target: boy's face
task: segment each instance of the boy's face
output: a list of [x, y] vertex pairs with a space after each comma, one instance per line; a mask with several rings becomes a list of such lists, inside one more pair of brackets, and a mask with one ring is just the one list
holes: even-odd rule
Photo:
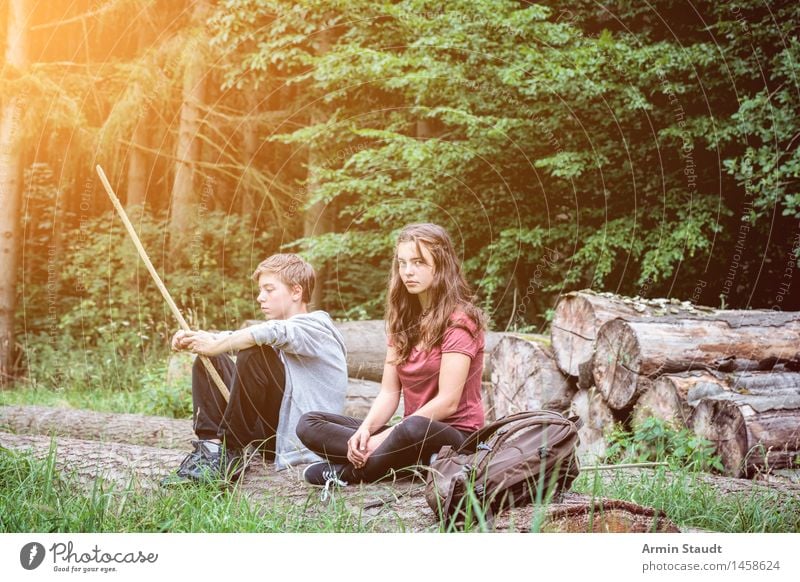
[[259, 290], [257, 300], [266, 319], [270, 320], [275, 319], [287, 319], [293, 311], [293, 306], [299, 305], [302, 299], [302, 289], [300, 285], [295, 285], [293, 289], [281, 281], [277, 275], [270, 273], [261, 273], [258, 280]]

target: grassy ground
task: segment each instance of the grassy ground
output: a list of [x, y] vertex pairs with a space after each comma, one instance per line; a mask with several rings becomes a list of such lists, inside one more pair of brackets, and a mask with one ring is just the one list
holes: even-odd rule
[[[373, 531], [374, 524], [334, 497], [332, 502], [321, 503], [318, 489], [310, 489], [304, 504], [272, 495], [256, 504], [235, 492], [211, 486], [196, 486], [143, 491], [134, 487], [116, 489], [98, 480], [89, 494], [68, 477], [55, 472], [53, 458], [37, 460], [25, 454], [2, 450], [0, 454], [0, 531], [9, 532], [363, 532]], [[761, 489], [721, 496], [718, 489], [700, 481], [695, 473], [659, 469], [639, 473], [633, 481], [627, 476], [601, 478], [597, 472], [584, 472], [574, 484], [573, 491], [626, 500], [660, 509], [682, 529], [697, 529], [730, 532], [800, 532], [800, 499]], [[469, 530], [480, 531], [485, 529], [477, 523]]]
[[[369, 532], [372, 523], [340, 503], [321, 504], [317, 492], [312, 491], [304, 505], [274, 496], [256, 505], [234, 492], [211, 487], [195, 487], [144, 492], [133, 488], [116, 490], [98, 481], [89, 496], [68, 477], [55, 473], [53, 459], [41, 461], [26, 455], [0, 449], [0, 532], [48, 531], [53, 532]], [[625, 500], [661, 510], [683, 529], [700, 529], [729, 532], [800, 532], [800, 499], [771, 490], [753, 489], [749, 492], [721, 495], [718, 489], [700, 480], [700, 474], [689, 470], [696, 465], [681, 457], [670, 468], [639, 472], [633, 480], [628, 472], [583, 472], [572, 487], [577, 492]], [[120, 384], [113, 374], [96, 383], [76, 370], [54, 390], [41, 381], [29, 381], [12, 390], [0, 392], [0, 405], [16, 404], [70, 407], [113, 412], [128, 412], [188, 418], [192, 409], [189, 384], [166, 387], [163, 380], [166, 370], [154, 364], [137, 375], [130, 370], [121, 376], [126, 378], [137, 377], [137, 383]], [[660, 433], [657, 449], [669, 457], [670, 451], [663, 443], [681, 439]], [[614, 450], [624, 450], [619, 441]]]

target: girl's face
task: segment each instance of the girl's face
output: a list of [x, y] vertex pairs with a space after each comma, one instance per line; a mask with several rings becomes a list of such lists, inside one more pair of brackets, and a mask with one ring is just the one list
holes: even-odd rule
[[434, 277], [434, 263], [432, 255], [423, 243], [419, 244], [422, 256], [417, 253], [417, 246], [414, 241], [400, 242], [397, 250], [399, 273], [400, 277], [408, 292], [414, 295], [418, 295], [425, 292], [431, 287]]

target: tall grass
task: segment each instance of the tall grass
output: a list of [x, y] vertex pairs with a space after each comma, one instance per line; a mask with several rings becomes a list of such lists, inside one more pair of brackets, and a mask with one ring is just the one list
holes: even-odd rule
[[307, 497], [301, 504], [273, 495], [255, 503], [243, 496], [237, 488], [223, 489], [213, 485], [200, 485], [144, 490], [131, 480], [124, 488], [97, 478], [89, 489], [72, 477], [55, 470], [54, 447], [46, 459], [38, 460], [27, 454], [0, 448], [0, 532], [263, 532], [369, 532], [377, 525], [350, 511], [341, 498], [335, 497], [329, 504], [321, 504], [317, 489], [310, 489]]

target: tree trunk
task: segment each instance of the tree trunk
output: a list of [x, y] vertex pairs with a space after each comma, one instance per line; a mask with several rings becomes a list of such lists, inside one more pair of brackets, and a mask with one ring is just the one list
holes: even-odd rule
[[638, 400], [631, 418], [632, 427], [638, 426], [647, 418], [653, 416], [669, 422], [678, 428], [687, 427], [695, 406], [703, 398], [727, 392], [768, 396], [774, 394], [795, 391], [800, 392], [800, 373], [783, 371], [780, 367], [772, 371], [763, 371], [723, 374], [700, 371], [693, 371], [680, 374], [667, 374], [656, 379], [652, 387], [644, 392]]
[[591, 372], [595, 341], [599, 328], [606, 322], [616, 318], [626, 319], [684, 313], [713, 312], [711, 308], [693, 306], [688, 302], [680, 302], [676, 300], [631, 298], [605, 293], [599, 294], [589, 289], [568, 293], [560, 298], [556, 306], [551, 328], [552, 344], [558, 366], [567, 374], [579, 378], [579, 388], [588, 388], [594, 384]]
[[[137, 79], [131, 89], [139, 104], [138, 114], [131, 141], [133, 145], [129, 147], [127, 152], [128, 160], [128, 169], [126, 195], [126, 210], [130, 216], [133, 209], [138, 207], [143, 210], [146, 199], [148, 172], [147, 155], [144, 150], [148, 144], [148, 128], [149, 106], [141, 83]], [[148, 39], [148, 27], [141, 26], [137, 32], [137, 52], [140, 56], [144, 53]]]
[[96, 440], [164, 448], [174, 448], [185, 449], [192, 439], [196, 439], [190, 420], [182, 420], [133, 414], [118, 414], [76, 409], [53, 408], [37, 406], [0, 406], [0, 430], [14, 433], [65, 436], [80, 439]]
[[725, 372], [764, 369], [771, 369], [776, 363], [787, 362], [793, 365], [800, 364], [800, 313], [778, 313], [770, 311], [730, 311], [715, 313], [712, 317], [643, 319], [626, 321], [618, 318], [608, 322], [601, 327], [597, 336], [593, 369], [594, 380], [611, 407], [618, 410], [631, 406], [648, 386], [647, 378], [654, 378], [663, 374], [700, 369]]
[[[386, 333], [384, 320], [360, 320], [362, 321], [335, 322], [337, 329], [342, 333], [347, 350], [348, 377], [381, 382], [386, 355]], [[485, 332], [484, 365], [483, 381], [491, 381], [491, 355], [500, 340], [507, 334], [498, 332]], [[245, 320], [244, 327], [264, 323], [260, 320]]]
[[[336, 214], [335, 204], [319, 201], [307, 207], [303, 219], [303, 237], [319, 236], [334, 231]], [[325, 158], [325, 154], [313, 142], [308, 149], [308, 164], [306, 196], [307, 201], [314, 197], [319, 187], [319, 171], [331, 164]], [[324, 309], [324, 292], [327, 286], [330, 269], [325, 264], [316, 266], [316, 280], [314, 289], [311, 296], [311, 309]], [[321, 99], [313, 107], [310, 121], [312, 126], [322, 124], [327, 121], [327, 114], [320, 109], [324, 106]], [[316, 54], [324, 54], [330, 49], [330, 31], [323, 31], [315, 37], [319, 44], [316, 48]]]
[[[680, 533], [679, 528], [662, 512], [627, 501], [593, 497], [575, 493], [566, 493], [561, 500], [547, 506], [537, 530], [544, 533]], [[526, 506], [505, 512], [495, 520], [495, 529], [500, 531], [529, 532], [536, 518], [534, 506]]]
[[[19, 254], [22, 234], [20, 224], [21, 189], [22, 181], [22, 150], [20, 140], [20, 122], [26, 102], [26, 95], [12, 95], [3, 97], [0, 115], [0, 242], [0, 320], [0, 386], [6, 385], [13, 377], [15, 348], [14, 317], [16, 305]], [[23, 73], [28, 63], [28, 22], [30, 7], [26, 0], [9, 0], [8, 5], [5, 56], [7, 76]]]
[[654, 417], [667, 421], [677, 428], [683, 428], [687, 426], [693, 409], [687, 401], [688, 392], [694, 387], [706, 383], [710, 383], [721, 386], [719, 378], [711, 373], [702, 371], [694, 371], [681, 374], [668, 374], [657, 378], [649, 389], [645, 390], [638, 399], [631, 416], [631, 423], [633, 427], [640, 426], [648, 417]]
[[615, 419], [612, 411], [606, 403], [599, 392], [594, 387], [587, 390], [582, 389], [577, 391], [573, 397], [570, 406], [570, 414], [579, 416], [583, 421], [583, 426], [578, 430], [580, 441], [577, 451], [578, 458], [582, 464], [594, 464], [604, 458], [607, 447], [606, 434], [612, 429]]
[[[201, 37], [197, 36], [187, 41], [189, 45], [186, 50], [191, 54], [187, 58], [183, 74], [182, 103], [181, 107], [178, 138], [176, 148], [175, 174], [172, 191], [170, 223], [170, 247], [173, 252], [182, 252], [192, 229], [192, 216], [196, 198], [195, 191], [194, 168], [200, 156], [200, 145], [197, 135], [199, 131], [199, 112], [198, 105], [203, 103], [205, 98], [205, 82], [206, 70], [204, 52], [200, 46], [203, 41]], [[197, 26], [201, 22], [206, 12], [206, 0], [193, 0], [193, 20]]]
[[[134, 487], [144, 489], [158, 488], [160, 480], [177, 467], [188, 452], [175, 449], [164, 449], [145, 446], [60, 437], [56, 441], [56, 469], [68, 475], [84, 488], [90, 490], [95, 480], [99, 477], [124, 489], [133, 481]], [[39, 460], [47, 459], [50, 451], [51, 438], [47, 436], [0, 433], [0, 447], [21, 451], [28, 450]]]
[[129, 214], [137, 207], [143, 209], [146, 199], [148, 172], [147, 155], [143, 150], [136, 146], [147, 147], [148, 139], [147, 114], [147, 105], [143, 102], [141, 114], [134, 129], [132, 140], [133, 144], [128, 151], [128, 170], [126, 194], [126, 209]]
[[[259, 150], [258, 137], [258, 124], [254, 121], [248, 120], [242, 122], [242, 137], [245, 173], [249, 172], [251, 167], [258, 163], [256, 159]], [[258, 211], [257, 204], [257, 192], [253, 185], [253, 181], [245, 177], [240, 185], [240, 214], [247, 224], [255, 223]], [[247, 114], [254, 116], [258, 114], [258, 100], [254, 89], [246, 89]]]
[[491, 413], [491, 418], [499, 418], [506, 415], [526, 410], [546, 409], [561, 412], [568, 410], [575, 388], [558, 368], [554, 360], [552, 351], [547, 337], [529, 335], [521, 336], [507, 335], [498, 342], [491, 356], [491, 378], [494, 389], [493, 394], [494, 409]]
[[796, 468], [800, 452], [800, 400], [795, 398], [791, 408], [779, 408], [777, 404], [772, 408], [757, 409], [747, 397], [730, 395], [730, 399], [719, 398], [702, 400], [697, 406], [690, 420], [695, 433], [710, 440], [716, 447], [716, 452], [721, 458], [726, 474], [735, 477], [743, 475], [751, 476], [756, 473], [766, 473], [775, 469]]
[[729, 392], [700, 400], [691, 417], [690, 423], [696, 434], [706, 438], [715, 444], [717, 453], [721, 458], [726, 474], [736, 477], [744, 475], [751, 476], [757, 473], [767, 473], [775, 469], [796, 468], [800, 452], [800, 391], [779, 391], [770, 396], [760, 395], [745, 395]]
[[[344, 415], [362, 419], [366, 417], [373, 403], [381, 388], [381, 384], [373, 381], [349, 378], [344, 411]], [[392, 416], [398, 416], [402, 417], [404, 413], [404, 404], [401, 396], [398, 407]]]

